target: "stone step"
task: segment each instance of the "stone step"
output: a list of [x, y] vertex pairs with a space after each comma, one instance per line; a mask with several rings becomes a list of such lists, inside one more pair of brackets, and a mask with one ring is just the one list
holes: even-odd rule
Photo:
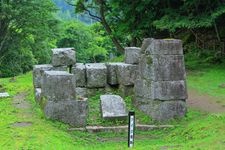
[[[108, 127], [102, 126], [88, 126], [84, 128], [70, 128], [67, 130], [72, 131], [85, 131], [90, 133], [107, 132], [127, 132], [128, 128], [128, 126], [126, 125], [122, 126], [112, 126]], [[141, 131], [146, 131], [158, 129], [172, 128], [176, 127], [172, 125], [149, 125], [137, 124], [135, 128], [136, 130]]]

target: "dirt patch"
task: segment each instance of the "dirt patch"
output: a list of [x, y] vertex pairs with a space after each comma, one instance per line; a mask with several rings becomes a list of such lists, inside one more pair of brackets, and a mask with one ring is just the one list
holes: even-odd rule
[[32, 125], [32, 122], [15, 122], [17, 123], [13, 123], [12, 126], [15, 127], [27, 127]]
[[17, 114], [18, 119], [20, 119], [22, 120], [15, 123], [14, 123], [10, 126], [17, 127], [27, 127], [32, 125], [32, 122], [31, 122], [27, 120], [32, 120], [33, 115], [32, 112], [32, 106], [29, 102], [25, 100], [27, 95], [27, 93], [25, 92], [21, 92], [23, 93], [20, 93], [13, 97], [12, 105], [19, 110]]
[[201, 94], [192, 89], [189, 89], [188, 92], [188, 96], [187, 105], [190, 107], [206, 112], [214, 113], [218, 113], [225, 112], [225, 107], [218, 103], [216, 103], [216, 98], [210, 96], [205, 94]]
[[15, 96], [14, 96], [13, 100], [13, 104], [16, 108], [21, 109], [30, 109], [32, 107], [31, 104], [26, 101], [25, 102], [26, 93], [24, 92], [19, 94]]

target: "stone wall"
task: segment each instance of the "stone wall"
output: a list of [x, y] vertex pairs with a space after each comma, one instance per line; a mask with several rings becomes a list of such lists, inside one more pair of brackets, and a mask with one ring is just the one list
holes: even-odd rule
[[110, 93], [113, 89], [118, 89], [122, 97], [134, 95], [135, 106], [140, 110], [149, 115], [156, 120], [161, 121], [184, 116], [186, 109], [185, 101], [187, 97], [185, 77], [184, 59], [183, 55], [182, 42], [179, 40], [157, 40], [148, 38], [144, 40], [141, 48], [133, 47], [129, 47], [125, 48], [125, 62], [113, 63], [89, 63], [85, 64], [81, 63], [76, 63], [75, 56], [75, 52], [73, 48], [65, 48], [53, 49], [52, 64], [34, 66], [33, 73], [33, 78], [35, 90], [35, 96], [36, 102], [40, 104], [47, 118], [58, 120], [73, 126], [85, 126], [88, 112], [88, 102], [87, 97], [95, 95], [97, 91], [104, 93]]
[[167, 40], [160, 40], [148, 38], [144, 40], [142, 45], [138, 68], [138, 73], [137, 79], [135, 83], [135, 103], [138, 108], [145, 113], [151, 116], [155, 120], [159, 121], [163, 121], [178, 117], [183, 117], [186, 112], [186, 105], [185, 101], [187, 98], [185, 75], [184, 56], [183, 57], [182, 41], [173, 39]]
[[86, 120], [88, 112], [88, 106], [86, 97], [81, 100], [77, 99], [76, 94], [76, 77], [72, 74], [68, 72], [73, 65], [74, 67], [76, 63], [75, 56], [75, 51], [71, 48], [67, 48], [63, 49], [53, 49], [52, 64], [44, 65], [38, 65], [34, 66], [33, 71], [33, 78], [35, 90], [35, 97], [36, 101], [42, 109], [46, 117], [47, 118], [60, 121], [68, 124], [72, 126], [81, 127], [86, 126]]

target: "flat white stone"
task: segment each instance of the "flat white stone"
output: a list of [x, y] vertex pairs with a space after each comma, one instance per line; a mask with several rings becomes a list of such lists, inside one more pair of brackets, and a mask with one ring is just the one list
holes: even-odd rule
[[109, 119], [122, 118], [126, 118], [127, 116], [126, 107], [125, 103], [121, 97], [117, 95], [101, 95], [100, 97], [101, 103], [101, 107], [102, 117], [105, 119]]
[[0, 93], [0, 98], [3, 98], [11, 96], [6, 92], [2, 93]]

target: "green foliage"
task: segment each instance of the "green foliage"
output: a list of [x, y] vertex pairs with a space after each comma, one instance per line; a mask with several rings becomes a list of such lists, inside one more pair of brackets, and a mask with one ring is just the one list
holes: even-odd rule
[[28, 0], [14, 1], [10, 1], [2, 0], [0, 3], [0, 35], [0, 51], [1, 55], [0, 60], [0, 76], [4, 77], [8, 76], [12, 76], [29, 71], [35, 63], [45, 63], [49, 62], [50, 56], [50, 50], [55, 44], [54, 38], [57, 31], [56, 23], [57, 25], [58, 21], [53, 18], [53, 12], [56, 10], [51, 0], [43, 0], [37, 1], [33, 0], [27, 1]]
[[206, 1], [202, 0], [200, 1], [196, 0], [192, 0], [190, 1], [185, 1], [182, 3], [169, 2], [170, 6], [163, 11], [162, 9], [163, 14], [164, 13], [162, 17], [154, 21], [154, 25], [158, 28], [162, 30], [167, 29], [173, 32], [174, 32], [178, 29], [182, 28], [185, 29], [189, 29], [206, 28], [213, 27], [217, 19], [222, 16], [225, 12], [225, 6], [224, 2], [222, 3], [219, 1], [212, 0]]
[[115, 57], [109, 60], [111, 62], [124, 62], [124, 55], [120, 55], [120, 56]]
[[[31, 51], [27, 49], [18, 49], [20, 50], [16, 51], [11, 50], [6, 53], [3, 58], [1, 63], [0, 76], [14, 76], [21, 73], [29, 71], [33, 68], [33, 64], [36, 63], [36, 60], [35, 60], [33, 55]], [[9, 59], [10, 57], [10, 61]]]
[[185, 64], [187, 68], [187, 69], [191, 70], [195, 69], [202, 68], [209, 66], [213, 64], [220, 64], [224, 63], [224, 57], [219, 51], [217, 52], [214, 51], [216, 50], [210, 49], [205, 48], [205, 49], [198, 47], [197, 46], [195, 43], [189, 43], [191, 44], [187, 44], [184, 46], [185, 54]]
[[[225, 2], [218, 0], [193, 0], [179, 1], [169, 0], [165, 1], [161, 0], [144, 0], [146, 1], [133, 0], [132, 2], [124, 0], [112, 0], [108, 1], [96, 0], [90, 1], [78, 0], [76, 10], [79, 12], [93, 11], [98, 12], [95, 16], [105, 28], [105, 29], [114, 42], [115, 47], [119, 50], [118, 44], [123, 47], [128, 46], [140, 46], [142, 42], [143, 38], [149, 37], [158, 38], [180, 38], [186, 41], [183, 45], [194, 43], [194, 51], [206, 49], [207, 53], [200, 53], [203, 55], [207, 55], [207, 59], [196, 57], [197, 55], [193, 54], [193, 56], [199, 59], [203, 63], [214, 62], [219, 63], [224, 60], [224, 55], [220, 57], [218, 54], [222, 50], [219, 48], [214, 48], [211, 52], [209, 47], [215, 47], [215, 42], [224, 43], [225, 36], [224, 35], [225, 30], [224, 26], [225, 6]], [[207, 43], [207, 48], [201, 45]], [[193, 53], [189, 53], [188, 57]], [[199, 49], [195, 47], [201, 47]], [[119, 44], [116, 41], [119, 41]]]
[[108, 54], [111, 50], [112, 49], [112, 45], [108, 37], [104, 35], [104, 33], [100, 28], [99, 24], [95, 24], [92, 26], [88, 26], [84, 24], [75, 21], [71, 22], [66, 22], [60, 26], [64, 29], [61, 36], [58, 40], [57, 45], [59, 47], [73, 47], [76, 49], [77, 61], [80, 62], [98, 62], [106, 60], [108, 56]]

